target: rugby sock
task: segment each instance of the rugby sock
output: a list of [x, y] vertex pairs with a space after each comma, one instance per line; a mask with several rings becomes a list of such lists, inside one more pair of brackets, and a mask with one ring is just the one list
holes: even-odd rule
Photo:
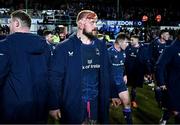
[[158, 86], [155, 90], [155, 98], [159, 106], [161, 107], [162, 99], [162, 92], [160, 88]]
[[124, 108], [123, 110], [123, 114], [127, 124], [132, 124], [132, 119], [131, 108], [130, 107], [128, 108]]
[[133, 88], [131, 90], [131, 101], [135, 101], [136, 97], [136, 90], [137, 89]]
[[163, 113], [162, 120], [167, 120], [165, 121], [169, 120], [171, 114], [169, 110], [165, 109], [164, 109]]

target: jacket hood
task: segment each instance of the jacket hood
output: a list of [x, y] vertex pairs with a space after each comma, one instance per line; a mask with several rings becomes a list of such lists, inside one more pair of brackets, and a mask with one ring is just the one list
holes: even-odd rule
[[19, 33], [14, 33], [8, 36], [7, 39], [13, 47], [15, 47], [29, 53], [43, 53], [47, 45], [45, 38], [44, 40], [43, 37], [30, 33], [23, 33], [17, 32]]
[[70, 35], [68, 39], [71, 40], [78, 42], [80, 45], [82, 43], [80, 39], [79, 40], [76, 34], [76, 33], [74, 33]]

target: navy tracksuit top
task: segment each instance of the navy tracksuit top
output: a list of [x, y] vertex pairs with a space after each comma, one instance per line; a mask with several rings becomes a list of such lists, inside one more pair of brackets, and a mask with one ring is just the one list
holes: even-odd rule
[[0, 72], [0, 123], [46, 123], [48, 114], [48, 87], [49, 89], [48, 80], [48, 67], [50, 59], [50, 51], [46, 41], [39, 36], [29, 33], [15, 33], [8, 36], [4, 40], [0, 42]]
[[139, 47], [135, 47], [131, 46], [131, 45], [126, 48], [126, 57], [127, 55], [125, 63], [127, 77], [128, 79], [128, 85], [130, 85], [134, 87], [142, 87], [144, 79], [144, 74], [145, 76], [146, 70], [149, 74], [151, 68], [150, 68], [151, 66], [149, 57], [148, 52], [148, 50], [146, 46], [143, 45], [145, 44], [140, 44], [140, 46]]
[[[157, 68], [156, 74], [157, 82], [158, 86], [166, 85], [167, 87], [167, 96], [168, 108], [171, 110], [180, 111], [180, 92], [180, 40], [176, 40], [174, 43], [166, 48], [163, 53], [160, 57], [156, 64]], [[166, 75], [164, 74], [167, 73]]]
[[115, 49], [114, 46], [112, 46], [108, 49], [110, 61], [112, 69], [113, 80], [114, 80], [116, 85], [118, 85], [122, 83], [124, 83], [123, 78], [125, 69], [124, 64], [125, 64], [125, 60], [126, 56], [125, 51], [123, 51], [121, 50], [120, 52]]

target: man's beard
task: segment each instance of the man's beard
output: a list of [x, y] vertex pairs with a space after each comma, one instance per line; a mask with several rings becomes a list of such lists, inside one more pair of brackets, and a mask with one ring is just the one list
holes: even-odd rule
[[96, 37], [91, 33], [93, 32], [89, 32], [89, 34], [84, 28], [83, 30], [83, 34], [87, 37], [88, 37], [88, 39], [92, 40]]

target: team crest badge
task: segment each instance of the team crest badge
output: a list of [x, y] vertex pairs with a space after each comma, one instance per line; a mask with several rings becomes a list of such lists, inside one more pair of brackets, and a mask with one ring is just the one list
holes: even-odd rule
[[88, 65], [89, 64], [92, 64], [92, 58], [91, 60], [87, 60]]

